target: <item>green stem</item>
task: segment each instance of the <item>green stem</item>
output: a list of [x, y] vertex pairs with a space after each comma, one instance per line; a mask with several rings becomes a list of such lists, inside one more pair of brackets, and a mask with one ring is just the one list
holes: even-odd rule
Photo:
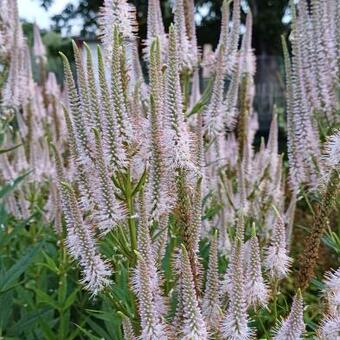
[[274, 310], [274, 319], [275, 323], [276, 323], [278, 315], [277, 310], [277, 300], [278, 290], [279, 280], [277, 279], [276, 278], [274, 282], [273, 293]]
[[315, 213], [313, 208], [307, 195], [305, 191], [303, 190], [302, 189], [302, 193], [306, 202], [308, 206], [308, 207], [313, 215], [314, 217], [315, 215]]
[[186, 112], [188, 105], [189, 98], [190, 94], [190, 75], [187, 70], [186, 72], [181, 75], [182, 88], [183, 98], [183, 112]]
[[136, 224], [134, 216], [133, 194], [132, 189], [132, 181], [131, 176], [130, 169], [128, 169], [126, 184], [125, 192], [127, 209], [128, 211], [128, 223], [130, 236], [131, 248], [131, 252], [134, 259], [135, 259], [135, 252], [137, 249], [137, 243]]
[[60, 257], [59, 276], [58, 299], [58, 303], [59, 307], [58, 311], [59, 315], [59, 329], [58, 331], [59, 339], [65, 339], [68, 320], [66, 314], [65, 316], [64, 303], [66, 298], [67, 290], [67, 268], [66, 270], [67, 262], [67, 256], [66, 249], [64, 244], [64, 240], [60, 236]]
[[262, 329], [266, 337], [267, 337], [267, 331], [266, 327], [265, 327], [263, 322], [262, 317], [258, 317], [259, 322]]

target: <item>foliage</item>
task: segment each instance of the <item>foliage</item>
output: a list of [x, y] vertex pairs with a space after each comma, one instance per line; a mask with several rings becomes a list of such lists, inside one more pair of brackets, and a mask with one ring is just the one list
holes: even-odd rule
[[[254, 15], [254, 40], [253, 45], [258, 54], [280, 55], [280, 43], [278, 38], [283, 32], [287, 30], [287, 26], [281, 21], [287, 9], [287, 1], [283, 0], [275, 1], [262, 1], [253, 0], [245, 2], [251, 9]], [[80, 19], [84, 22], [81, 30], [81, 36], [87, 36], [93, 34], [97, 27], [96, 17], [100, 8], [104, 1], [92, 0], [88, 1], [79, 1], [79, 5], [67, 4], [61, 14], [56, 15], [52, 18], [55, 24], [54, 29], [59, 30], [63, 28], [72, 26], [72, 20], [76, 19]], [[212, 1], [201, 0], [195, 1], [196, 13], [201, 16], [197, 28], [199, 45], [210, 44], [216, 46], [218, 42], [218, 34], [220, 27], [222, 0]], [[146, 37], [146, 25], [147, 1], [129, 1], [135, 6], [139, 14], [137, 19], [139, 24], [140, 34], [143, 39]], [[164, 21], [168, 27], [172, 19], [171, 7], [171, 1], [161, 1]], [[53, 1], [49, 0], [41, 0], [42, 5], [47, 9]], [[204, 15], [200, 14], [204, 12]]]

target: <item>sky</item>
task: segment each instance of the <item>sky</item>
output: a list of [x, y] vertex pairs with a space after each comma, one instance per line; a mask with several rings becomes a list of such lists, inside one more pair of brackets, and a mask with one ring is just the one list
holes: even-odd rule
[[66, 4], [72, 2], [76, 4], [78, 0], [54, 0], [50, 8], [46, 11], [40, 5], [40, 0], [18, 0], [18, 4], [19, 14], [20, 18], [24, 19], [30, 22], [36, 21], [38, 25], [41, 29], [48, 29], [52, 23], [50, 19], [53, 15], [58, 14], [63, 10]]

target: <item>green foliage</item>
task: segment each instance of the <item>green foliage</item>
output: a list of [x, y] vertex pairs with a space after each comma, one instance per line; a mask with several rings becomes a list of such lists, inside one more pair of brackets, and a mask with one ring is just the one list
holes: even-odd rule
[[6, 183], [0, 190], [0, 199], [4, 197], [6, 194], [15, 189], [16, 186], [28, 175], [29, 175], [29, 172], [25, 173], [25, 174], [18, 177], [13, 181], [9, 183]]
[[[26, 219], [17, 219], [6, 211], [4, 201], [7, 195], [18, 188], [31, 173], [27, 172], [9, 183], [3, 183], [0, 187], [0, 327], [0, 339], [86, 339], [90, 338], [121, 339], [120, 318], [116, 313], [117, 307], [131, 315], [128, 304], [124, 309], [111, 301], [126, 301], [131, 303], [132, 297], [126, 296], [127, 289], [126, 285], [128, 274], [123, 265], [118, 263], [117, 286], [112, 295], [101, 296], [94, 300], [87, 294], [80, 294], [80, 276], [79, 271], [72, 262], [69, 257], [62, 237], [57, 237], [51, 223], [46, 221], [43, 208], [46, 204], [46, 187], [34, 192], [34, 187], [31, 188], [30, 207], [31, 215]], [[8, 130], [11, 120], [3, 120], [2, 130]], [[0, 148], [8, 153], [21, 145], [13, 148]], [[109, 241], [106, 250], [113, 256]]]
[[[76, 339], [89, 337], [111, 339], [120, 339], [120, 319], [113, 310], [113, 305], [108, 297], [100, 297], [96, 300], [91, 299], [87, 294], [79, 294], [79, 272], [69, 259], [62, 241], [57, 239], [51, 225], [46, 223], [42, 215], [33, 216], [29, 219], [24, 221], [17, 221], [5, 211], [4, 205], [0, 203], [0, 246], [2, 250], [0, 258], [0, 335], [6, 338], [25, 339], [41, 338], [48, 339]], [[118, 286], [115, 290], [116, 297], [110, 297], [116, 301], [126, 299], [126, 289]], [[126, 277], [127, 273], [122, 270], [119, 275]], [[61, 246], [57, 246], [58, 241]]]
[[[134, 297], [126, 285], [131, 272], [123, 250], [115, 240], [122, 237], [119, 229], [101, 244], [102, 253], [115, 260], [115, 284], [110, 292], [105, 292], [93, 300], [79, 285], [80, 276], [79, 271], [67, 254], [62, 239], [57, 239], [51, 224], [46, 224], [42, 214], [35, 214], [27, 220], [17, 220], [6, 212], [4, 205], [0, 203], [0, 226], [8, 226], [0, 229], [0, 248], [2, 249], [0, 259], [0, 334], [7, 339], [31, 339], [35, 338], [54, 339], [122, 339], [121, 328], [121, 318], [117, 310], [134, 320], [136, 316], [135, 312]], [[292, 302], [286, 296], [292, 296], [294, 291], [292, 279], [281, 284], [276, 300], [272, 300], [268, 307], [251, 312], [250, 316], [253, 320], [253, 324], [258, 330], [258, 337], [264, 339], [270, 338], [270, 330], [279, 318], [288, 314]], [[306, 311], [305, 319], [310, 337], [322, 314], [319, 304], [319, 293], [322, 288], [320, 281], [314, 280], [310, 291], [305, 294]], [[165, 292], [169, 292], [174, 286], [172, 267], [172, 253], [178, 242], [175, 237], [178, 233], [170, 221], [170, 240], [163, 262]], [[329, 232], [323, 240], [335, 255], [340, 255], [340, 244], [338, 234]], [[203, 240], [200, 244], [200, 255], [205, 266], [208, 256], [208, 243]], [[227, 262], [225, 256], [220, 256], [219, 261], [220, 272], [224, 272]]]

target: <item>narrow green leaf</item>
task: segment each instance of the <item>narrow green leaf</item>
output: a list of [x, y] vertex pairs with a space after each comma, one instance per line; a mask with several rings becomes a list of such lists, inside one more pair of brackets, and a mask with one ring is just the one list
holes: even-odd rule
[[102, 339], [108, 340], [112, 339], [108, 333], [101, 327], [95, 322], [88, 318], [87, 323], [91, 328], [94, 332], [96, 332], [100, 337], [101, 335]]
[[26, 270], [33, 260], [33, 258], [37, 255], [41, 248], [43, 243], [39, 243], [27, 249], [26, 255], [25, 255], [20, 259], [8, 270], [3, 274], [0, 277], [0, 293], [5, 291], [9, 289], [15, 282], [20, 276]]
[[87, 309], [86, 311], [91, 315], [96, 318], [101, 320], [106, 321], [113, 323], [117, 321], [117, 317], [110, 312], [100, 311], [102, 310], [97, 310]]
[[54, 309], [58, 309], [59, 308], [58, 304], [51, 296], [47, 294], [43, 291], [39, 289], [34, 289], [35, 292], [38, 298], [38, 302], [46, 304], [54, 308]]
[[39, 309], [34, 311], [27, 314], [21, 319], [17, 322], [16, 322], [14, 326], [9, 329], [8, 332], [11, 335], [16, 335], [18, 339], [19, 338], [18, 336], [24, 332], [28, 332], [28, 331], [37, 327], [37, 321], [44, 317], [44, 319], [48, 319], [48, 314], [51, 313], [51, 310], [47, 308], [43, 308], [45, 309]]
[[11, 316], [13, 312], [13, 307], [12, 309], [13, 303], [13, 292], [15, 291], [8, 291], [0, 296], [0, 307], [1, 305], [0, 312], [0, 329], [5, 329], [11, 318]]
[[19, 144], [12, 147], [3, 149], [0, 149], [0, 154], [3, 154], [14, 150], [21, 146], [23, 144]]
[[140, 191], [145, 182], [146, 176], [146, 169], [144, 169], [144, 171], [137, 184], [133, 190], [132, 192], [132, 196], [133, 196]]
[[44, 252], [42, 252], [46, 260], [46, 263], [42, 263], [42, 265], [46, 266], [48, 268], [53, 272], [57, 274], [59, 273], [59, 269], [55, 262], [54, 261], [49, 255]]
[[0, 198], [2, 198], [7, 194], [13, 190], [25, 177], [29, 175], [32, 171], [29, 171], [24, 174], [18, 177], [14, 180], [4, 185], [0, 190]]
[[79, 293], [79, 288], [76, 288], [67, 298], [65, 302], [62, 307], [64, 311], [65, 310], [66, 310], [72, 305], [76, 298], [78, 291]]
[[39, 322], [41, 330], [42, 331], [44, 335], [44, 339], [50, 340], [54, 340], [55, 339], [55, 335], [51, 328], [50, 324], [49, 326], [45, 319], [41, 318], [40, 317]]
[[211, 96], [212, 87], [213, 81], [213, 79], [210, 79], [205, 90], [200, 99], [193, 107], [190, 112], [188, 112], [186, 113], [186, 117], [189, 117], [198, 112], [208, 103]]
[[102, 338], [95, 336], [93, 334], [82, 327], [76, 324], [76, 327], [84, 334], [90, 339], [93, 340], [102, 340]]

